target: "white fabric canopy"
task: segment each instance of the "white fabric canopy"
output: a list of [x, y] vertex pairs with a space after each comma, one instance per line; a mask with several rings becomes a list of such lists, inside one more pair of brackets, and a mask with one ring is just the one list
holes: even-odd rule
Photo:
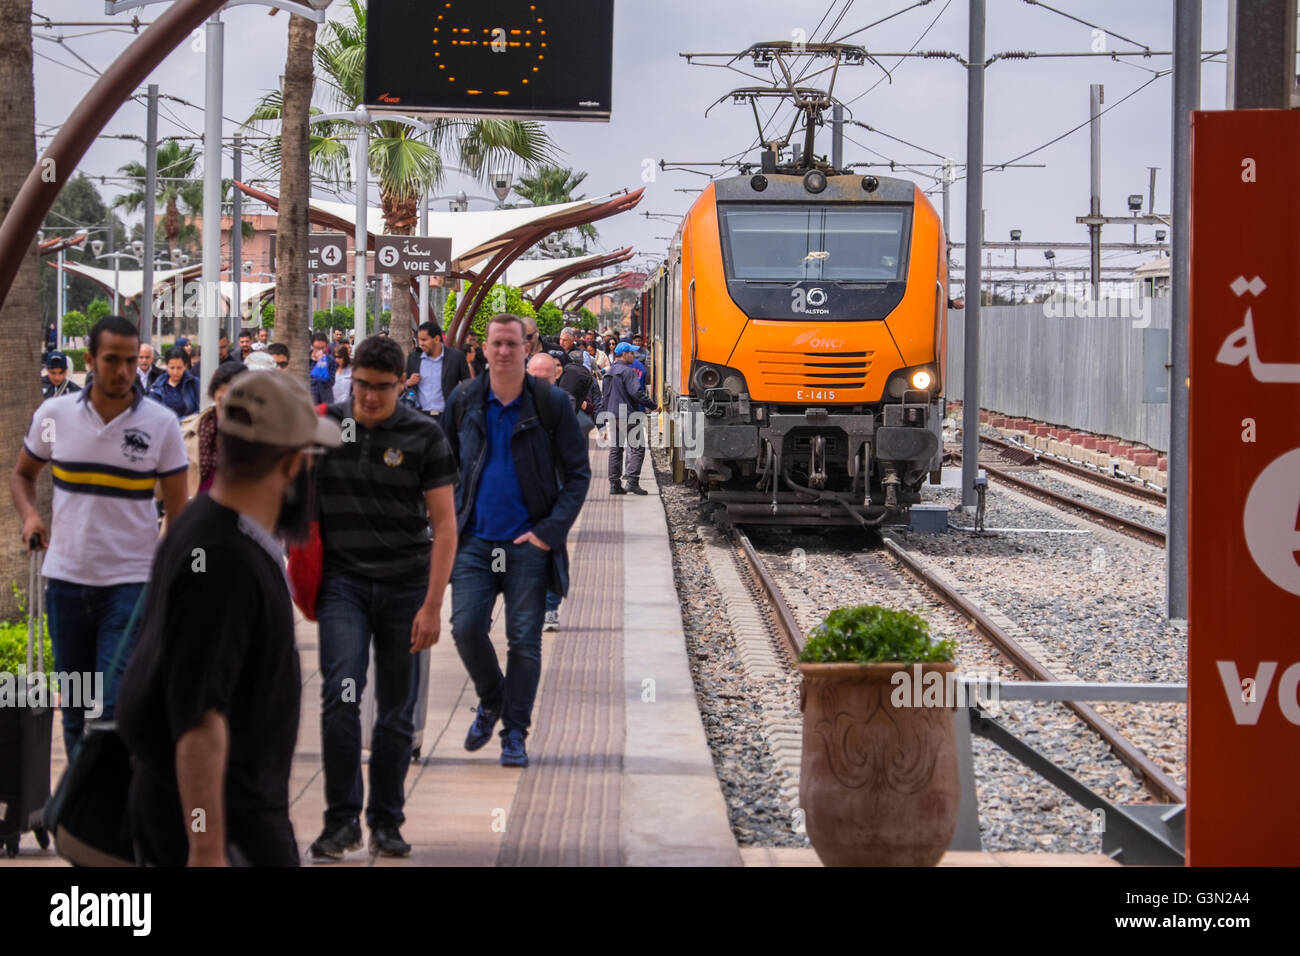
[[[63, 266], [65, 271], [84, 277], [102, 286], [111, 294], [114, 289], [114, 270], [94, 267], [72, 262], [65, 262]], [[143, 291], [144, 276], [141, 270], [117, 272], [117, 289], [119, 296], [129, 301], [139, 297]], [[201, 263], [180, 269], [154, 271], [154, 279], [155, 289], [177, 277], [192, 273], [197, 274], [201, 272]]]
[[[584, 263], [597, 263], [606, 253], [596, 253], [585, 256], [556, 259], [541, 259], [533, 260], [517, 259], [508, 266], [505, 273], [505, 281], [510, 285], [525, 289], [531, 286], [539, 286], [533, 292], [541, 292], [543, 286], [554, 278], [555, 274]], [[477, 274], [483, 271], [481, 267], [473, 270]]]

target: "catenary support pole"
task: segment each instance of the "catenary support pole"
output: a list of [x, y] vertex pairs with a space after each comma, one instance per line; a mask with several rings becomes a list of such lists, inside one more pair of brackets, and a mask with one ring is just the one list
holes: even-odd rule
[[[427, 275], [423, 275], [418, 278], [419, 298], [419, 313], [416, 324], [418, 325], [433, 318], [429, 315], [430, 295], [430, 279]], [[429, 211], [430, 191], [426, 190], [421, 198], [419, 225], [419, 235], [423, 238], [427, 238], [429, 234]], [[400, 292], [405, 295], [405, 288]]]
[[[368, 247], [368, 159], [370, 134], [368, 113], [364, 110], [357, 110], [355, 121], [358, 127], [357, 154], [355, 161], [356, 206], [355, 247], [355, 262], [354, 327], [355, 343], [360, 344], [366, 336], [367, 284], [366, 278], [367, 266], [366, 255]], [[375, 314], [378, 329], [379, 314]]]
[[205, 408], [211, 402], [207, 397], [210, 378], [216, 369], [220, 320], [221, 204], [223, 81], [224, 53], [223, 49], [224, 29], [219, 14], [215, 14], [206, 25], [205, 131], [204, 140], [204, 177], [202, 243], [202, 306], [200, 310], [199, 337], [201, 356], [200, 397]]
[[1295, 81], [1297, 0], [1250, 0], [1231, 5], [1228, 50], [1229, 98], [1225, 106], [1230, 109], [1291, 109]]
[[1167, 610], [1170, 618], [1186, 619], [1187, 611], [1189, 364], [1190, 228], [1190, 112], [1199, 107], [1202, 10], [1201, 0], [1174, 0], [1171, 214], [1171, 339], [1170, 436], [1167, 553]]
[[963, 430], [962, 507], [973, 507], [976, 502], [975, 480], [978, 474], [979, 422], [979, 334], [981, 271], [984, 79], [985, 61], [985, 0], [969, 0], [969, 44], [966, 178], [965, 319], [962, 426]]
[[56, 314], [55, 321], [56, 325], [55, 350], [61, 350], [63, 346], [63, 319], [66, 309], [66, 293], [65, 248], [60, 248], [58, 252], [58, 272], [56, 288]]
[[153, 281], [155, 252], [157, 177], [157, 126], [159, 86], [151, 83], [147, 89], [146, 152], [146, 180], [144, 194], [144, 226], [142, 268], [143, 280], [140, 304], [139, 327], [141, 344], [152, 344], [152, 336], [154, 309]]
[[[1091, 84], [1089, 88], [1090, 118], [1090, 217], [1101, 217], [1101, 130], [1100, 123], [1101, 107], [1104, 101], [1104, 90], [1102, 84]], [[1094, 301], [1099, 300], [1101, 271], [1101, 223], [1095, 222], [1089, 224], [1091, 296]]]
[[[226, 329], [231, 344], [236, 344], [239, 331], [243, 324], [242, 289], [242, 191], [234, 187], [231, 192], [233, 197], [230, 272], [233, 290], [230, 317]], [[238, 134], [234, 135], [233, 169], [233, 180], [242, 182], [242, 137]]]

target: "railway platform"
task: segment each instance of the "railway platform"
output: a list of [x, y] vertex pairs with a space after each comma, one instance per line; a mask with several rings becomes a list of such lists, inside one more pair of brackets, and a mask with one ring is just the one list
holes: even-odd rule
[[[543, 669], [528, 746], [530, 766], [523, 770], [501, 767], [496, 740], [472, 754], [462, 747], [477, 701], [450, 634], [450, 596], [445, 600], [441, 637], [433, 651], [422, 756], [407, 772], [404, 837], [414, 848], [409, 859], [371, 858], [364, 848], [329, 866], [590, 866], [631, 865], [738, 866], [742, 864], [699, 715], [674, 587], [667, 527], [652, 467], [642, 469], [647, 496], [608, 496], [606, 450], [592, 446], [592, 490], [570, 538], [572, 588], [561, 609], [561, 630], [543, 635]], [[291, 814], [304, 865], [309, 865], [308, 847], [321, 828], [324, 804], [316, 625], [300, 618], [296, 628], [303, 678], [300, 728], [291, 781]], [[63, 865], [52, 849], [40, 852], [29, 834], [17, 859], [0, 865]], [[506, 659], [501, 604], [494, 615], [493, 635], [503, 667]], [[53, 774], [57, 781], [66, 761], [56, 726]]]

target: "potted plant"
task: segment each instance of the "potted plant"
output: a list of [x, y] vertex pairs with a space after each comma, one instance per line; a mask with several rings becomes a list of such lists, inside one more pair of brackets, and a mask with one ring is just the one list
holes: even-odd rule
[[811, 633], [799, 657], [803, 727], [800, 799], [809, 838], [824, 865], [935, 865], [949, 847], [956, 826], [960, 793], [954, 737], [954, 642], [931, 639], [926, 622], [917, 615], [873, 605], [837, 608]]

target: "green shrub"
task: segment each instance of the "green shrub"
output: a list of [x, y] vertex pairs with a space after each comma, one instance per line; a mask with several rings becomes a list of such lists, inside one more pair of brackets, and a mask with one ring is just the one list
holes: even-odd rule
[[268, 299], [263, 304], [260, 312], [262, 321], [262, 326], [269, 330], [273, 330], [275, 326], [275, 305], [273, 300]]
[[85, 367], [87, 350], [83, 348], [66, 349], [60, 350], [68, 357], [74, 371], [86, 371]]
[[72, 337], [83, 337], [87, 335], [90, 327], [89, 320], [85, 314], [76, 310], [65, 313], [62, 324], [62, 332], [65, 338]]
[[584, 306], [578, 310], [582, 318], [580, 327], [585, 330], [597, 330], [599, 321], [598, 316], [589, 309]]
[[[483, 299], [470, 325], [471, 330], [481, 337], [485, 335], [487, 323], [491, 316], [504, 312], [527, 318], [538, 320], [538, 314], [535, 308], [523, 298], [521, 290], [512, 286], [496, 284]], [[449, 329], [456, 313], [458, 294], [454, 290], [448, 294], [444, 310], [444, 329]], [[539, 330], [544, 334], [551, 334], [542, 329], [539, 319]], [[558, 332], [559, 326], [554, 330]]]
[[88, 327], [92, 327], [100, 320], [112, 314], [112, 308], [109, 300], [103, 297], [98, 297], [89, 304], [86, 310], [86, 315]]
[[558, 334], [564, 325], [564, 314], [558, 307], [547, 301], [537, 312], [537, 323], [540, 334], [545, 336]]
[[[15, 621], [0, 623], [0, 673], [18, 674], [26, 672], [26, 648], [28, 624], [25, 600], [16, 583], [12, 585], [21, 616]], [[46, 671], [54, 671], [53, 654], [49, 636], [47, 619], [44, 638]], [[40, 661], [34, 650], [34, 665]]]
[[853, 663], [896, 662], [907, 663], [951, 661], [956, 650], [952, 640], [935, 641], [930, 637], [927, 621], [914, 614], [873, 605], [836, 608], [809, 635], [798, 660], [807, 663]]

